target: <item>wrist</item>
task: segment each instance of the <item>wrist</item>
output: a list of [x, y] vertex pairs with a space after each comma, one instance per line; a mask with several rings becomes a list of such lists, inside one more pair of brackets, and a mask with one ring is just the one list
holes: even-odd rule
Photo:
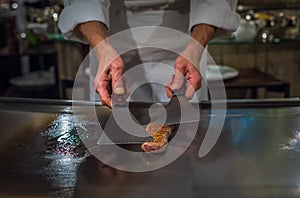
[[103, 42], [107, 42], [105, 40], [107, 37], [97, 34], [93, 35], [92, 35], [88, 38], [87, 39], [91, 47], [93, 48], [97, 47], [99, 43]]
[[195, 40], [204, 47], [206, 47], [206, 46], [211, 39], [213, 38], [216, 28], [217, 27], [207, 24], [200, 24], [196, 25], [192, 28], [191, 35], [193, 38]]
[[98, 21], [90, 21], [88, 22], [82, 23], [78, 25], [80, 31], [87, 40], [92, 47], [96, 47], [99, 43], [103, 41], [108, 37], [107, 33], [107, 29], [105, 25], [102, 23]]
[[96, 45], [93, 49], [94, 50], [96, 54], [98, 59], [99, 59], [99, 58], [103, 60], [104, 59], [114, 59], [115, 56], [119, 56], [118, 55], [114, 48], [110, 43], [108, 40], [102, 40], [100, 44]]

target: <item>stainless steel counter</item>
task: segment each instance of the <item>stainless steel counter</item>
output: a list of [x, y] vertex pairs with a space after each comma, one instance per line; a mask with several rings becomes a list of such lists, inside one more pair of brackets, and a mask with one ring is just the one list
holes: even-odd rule
[[[230, 103], [222, 133], [217, 143], [211, 152], [203, 158], [198, 157], [199, 148], [203, 140], [211, 115], [208, 103], [203, 105], [199, 130], [196, 137], [185, 153], [171, 164], [158, 170], [142, 173], [134, 173], [116, 170], [102, 163], [90, 154], [80, 140], [75, 127], [79, 125], [88, 129], [93, 127], [95, 123], [89, 121], [88, 116], [83, 115], [79, 118], [73, 115], [70, 101], [45, 101], [0, 99], [0, 197], [16, 196], [33, 197], [207, 197], [300, 197], [300, 111], [299, 100], [277, 101], [234, 101]], [[97, 105], [97, 110], [100, 122], [104, 122], [111, 112], [107, 108]], [[78, 103], [77, 105], [84, 107], [88, 103]], [[141, 104], [135, 108], [144, 108]]]

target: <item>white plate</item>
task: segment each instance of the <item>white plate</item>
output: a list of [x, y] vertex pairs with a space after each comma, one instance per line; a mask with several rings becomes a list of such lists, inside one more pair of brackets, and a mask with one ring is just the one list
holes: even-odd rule
[[206, 78], [209, 81], [224, 80], [233, 78], [239, 75], [239, 73], [237, 69], [228, 66], [222, 65], [207, 65]]

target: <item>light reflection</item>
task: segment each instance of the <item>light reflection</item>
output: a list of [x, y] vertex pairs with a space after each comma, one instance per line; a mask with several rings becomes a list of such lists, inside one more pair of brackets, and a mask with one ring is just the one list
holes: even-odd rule
[[11, 8], [15, 10], [18, 8], [18, 3], [12, 3]]
[[41, 153], [43, 157], [50, 160], [50, 162], [43, 170], [42, 174], [50, 181], [52, 186], [58, 189], [58, 193], [62, 193], [68, 197], [72, 197], [74, 192], [71, 190], [65, 192], [66, 188], [72, 188], [76, 185], [77, 179], [77, 171], [80, 164], [84, 161], [86, 157], [90, 155], [80, 139], [77, 129], [77, 127], [86, 131], [92, 126], [97, 125], [95, 123], [91, 122], [84, 116], [80, 117], [76, 117], [71, 114], [58, 114], [55, 120], [49, 125], [48, 129], [41, 133], [42, 136], [46, 138], [46, 150]]
[[267, 33], [263, 33], [262, 36], [263, 39], [267, 39]]
[[58, 15], [59, 14], [55, 13], [51, 16], [53, 16], [53, 20], [56, 21], [58, 21]]
[[245, 19], [246, 17], [246, 20], [251, 20], [251, 16], [250, 15], [246, 15]]
[[84, 161], [86, 156], [84, 156], [80, 158], [76, 158], [68, 156], [56, 155], [47, 156], [53, 161], [48, 165], [48, 166], [44, 168], [43, 173], [47, 179], [51, 182], [52, 187], [59, 189], [55, 192], [59, 197], [63, 194], [68, 197], [73, 197], [74, 191], [70, 189], [66, 192], [65, 190], [68, 188], [73, 188], [76, 184], [77, 180], [77, 171], [80, 164]]
[[46, 142], [47, 146], [47, 153], [54, 155], [54, 154], [58, 154], [63, 156], [80, 157], [85, 154], [86, 150], [81, 140], [77, 131], [78, 127], [87, 132], [87, 125], [91, 125], [95, 124], [81, 118], [77, 118], [71, 114], [61, 114], [63, 115], [58, 115], [56, 119], [52, 122], [48, 129], [42, 133], [42, 137], [43, 136], [47, 137], [48, 141]]
[[293, 137], [289, 139], [287, 143], [284, 145], [282, 147], [283, 150], [294, 150], [298, 152], [300, 152], [300, 131], [298, 131], [300, 130], [296, 131]]

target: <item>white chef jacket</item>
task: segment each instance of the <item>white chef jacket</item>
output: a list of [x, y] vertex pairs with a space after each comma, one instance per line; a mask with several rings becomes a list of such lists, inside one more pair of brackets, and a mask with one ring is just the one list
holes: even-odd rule
[[[107, 27], [111, 35], [115, 34], [123, 30], [130, 28], [146, 26], [156, 26], [172, 28], [188, 34], [195, 25], [203, 23], [215, 26], [217, 29], [215, 36], [230, 34], [238, 27], [240, 20], [239, 16], [235, 11], [237, 0], [156, 0], [152, 1], [146, 0], [115, 0], [111, 1], [107, 0], [64, 0], [65, 8], [63, 9], [59, 18], [59, 28], [66, 38], [80, 42], [87, 43], [87, 41], [75, 27], [80, 23], [91, 21], [98, 21], [104, 23]], [[164, 89], [151, 84], [152, 91], [146, 90], [141, 94], [135, 94], [139, 96], [132, 100], [149, 101], [167, 101], [168, 99], [165, 94]], [[146, 62], [149, 58], [158, 62], [160, 58], [167, 64], [173, 65], [176, 58], [175, 56], [163, 56], [155, 50], [142, 50], [139, 54], [139, 59]], [[164, 76], [162, 72], [155, 72], [155, 65], [146, 67], [150, 69], [145, 70], [145, 78], [155, 75], [168, 80], [169, 76]], [[204, 86], [196, 94], [202, 99], [207, 99], [207, 94], [206, 87]], [[203, 55], [200, 65], [200, 73], [204, 76], [205, 70], [206, 60]], [[142, 35], [136, 35], [133, 34], [131, 39], [136, 40]], [[153, 58], [154, 54], [158, 54], [158, 56]], [[135, 44], [139, 47], [139, 42]], [[129, 61], [130, 57], [125, 62]]]

